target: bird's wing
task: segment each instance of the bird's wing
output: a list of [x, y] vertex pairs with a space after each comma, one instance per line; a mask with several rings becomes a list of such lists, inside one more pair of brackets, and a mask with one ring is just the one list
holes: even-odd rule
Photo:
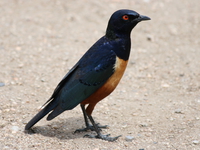
[[50, 120], [52, 119], [64, 111], [72, 109], [91, 95], [103, 85], [109, 78], [114, 72], [114, 68], [116, 59], [116, 54], [111, 50], [106, 47], [102, 46], [100, 50], [98, 49], [97, 51], [94, 47], [85, 54], [80, 60], [77, 64], [77, 66], [72, 70], [70, 74], [63, 79], [64, 80], [60, 82], [59, 87], [57, 87], [53, 95], [53, 101], [57, 101], [58, 105], [48, 117], [47, 119]]
[[65, 111], [66, 110], [72, 109], [76, 106], [91, 95], [105, 83], [114, 72], [114, 67], [116, 59], [115, 53], [111, 51], [104, 53], [100, 53], [95, 55], [94, 52], [91, 54], [87, 54], [80, 60], [78, 65], [67, 78], [64, 84], [63, 82], [59, 92], [56, 96], [56, 98], [58, 98], [60, 102], [59, 103]]

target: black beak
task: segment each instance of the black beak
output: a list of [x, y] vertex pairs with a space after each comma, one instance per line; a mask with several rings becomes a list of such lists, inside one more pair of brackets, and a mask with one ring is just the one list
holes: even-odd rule
[[152, 20], [150, 18], [146, 16], [140, 15], [138, 19], [139, 21], [150, 20]]

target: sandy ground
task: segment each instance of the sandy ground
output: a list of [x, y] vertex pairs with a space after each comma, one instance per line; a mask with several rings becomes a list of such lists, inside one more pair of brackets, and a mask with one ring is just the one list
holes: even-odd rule
[[[67, 150], [73, 149], [92, 150], [111, 150], [132, 149], [137, 150], [141, 149], [150, 150], [200, 150], [200, 8], [199, 0], [165, 0], [161, 1], [149, 0], [137, 1], [129, 0], [108, 0], [90, 1], [84, 0], [80, 1], [50, 0], [15, 0], [11, 1], [1, 0], [0, 5], [0, 94], [0, 149], [9, 149], [26, 150], [30, 149]], [[88, 49], [94, 42], [104, 35], [108, 20], [113, 12], [122, 8], [133, 9], [141, 14], [149, 16], [153, 20], [140, 23], [132, 32], [132, 50], [130, 60], [125, 75], [117, 88], [112, 94], [97, 105], [93, 115], [96, 121], [104, 125], [108, 124], [110, 129], [102, 130], [104, 134], [109, 133], [113, 136], [122, 135], [116, 142], [109, 142], [97, 139], [82, 138], [87, 133], [73, 133], [76, 129], [84, 126], [83, 118], [80, 107], [64, 113], [50, 122], [43, 119], [34, 126], [35, 134], [24, 134], [24, 125], [35, 115], [40, 107], [50, 96], [58, 83], [68, 71]], [[132, 141], [127, 141], [126, 136], [132, 137]]]

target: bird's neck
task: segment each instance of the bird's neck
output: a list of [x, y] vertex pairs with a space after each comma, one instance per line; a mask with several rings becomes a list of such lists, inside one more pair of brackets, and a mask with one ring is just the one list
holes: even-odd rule
[[118, 34], [115, 32], [116, 33], [109, 32], [111, 33], [107, 32], [105, 36], [115, 48], [113, 48], [113, 49], [118, 57], [124, 60], [128, 60], [130, 54], [131, 42], [130, 35], [128, 34]]
[[129, 32], [125, 33], [126, 32], [119, 32], [118, 30], [118, 32], [111, 30], [107, 29], [106, 32], [106, 37], [109, 39], [115, 40], [116, 39], [121, 39], [119, 38], [124, 39], [130, 39], [130, 33]]

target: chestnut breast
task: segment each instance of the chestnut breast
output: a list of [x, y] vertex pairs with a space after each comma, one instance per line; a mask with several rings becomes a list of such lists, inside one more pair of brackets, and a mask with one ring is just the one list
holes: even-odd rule
[[128, 61], [126, 61], [117, 57], [116, 60], [115, 67], [114, 65], [114, 70], [115, 70], [113, 74], [102, 87], [101, 87], [94, 93], [89, 97], [82, 102], [81, 104], [89, 104], [93, 103], [95, 104], [107, 96], [115, 89], [123, 75], [127, 65]]

